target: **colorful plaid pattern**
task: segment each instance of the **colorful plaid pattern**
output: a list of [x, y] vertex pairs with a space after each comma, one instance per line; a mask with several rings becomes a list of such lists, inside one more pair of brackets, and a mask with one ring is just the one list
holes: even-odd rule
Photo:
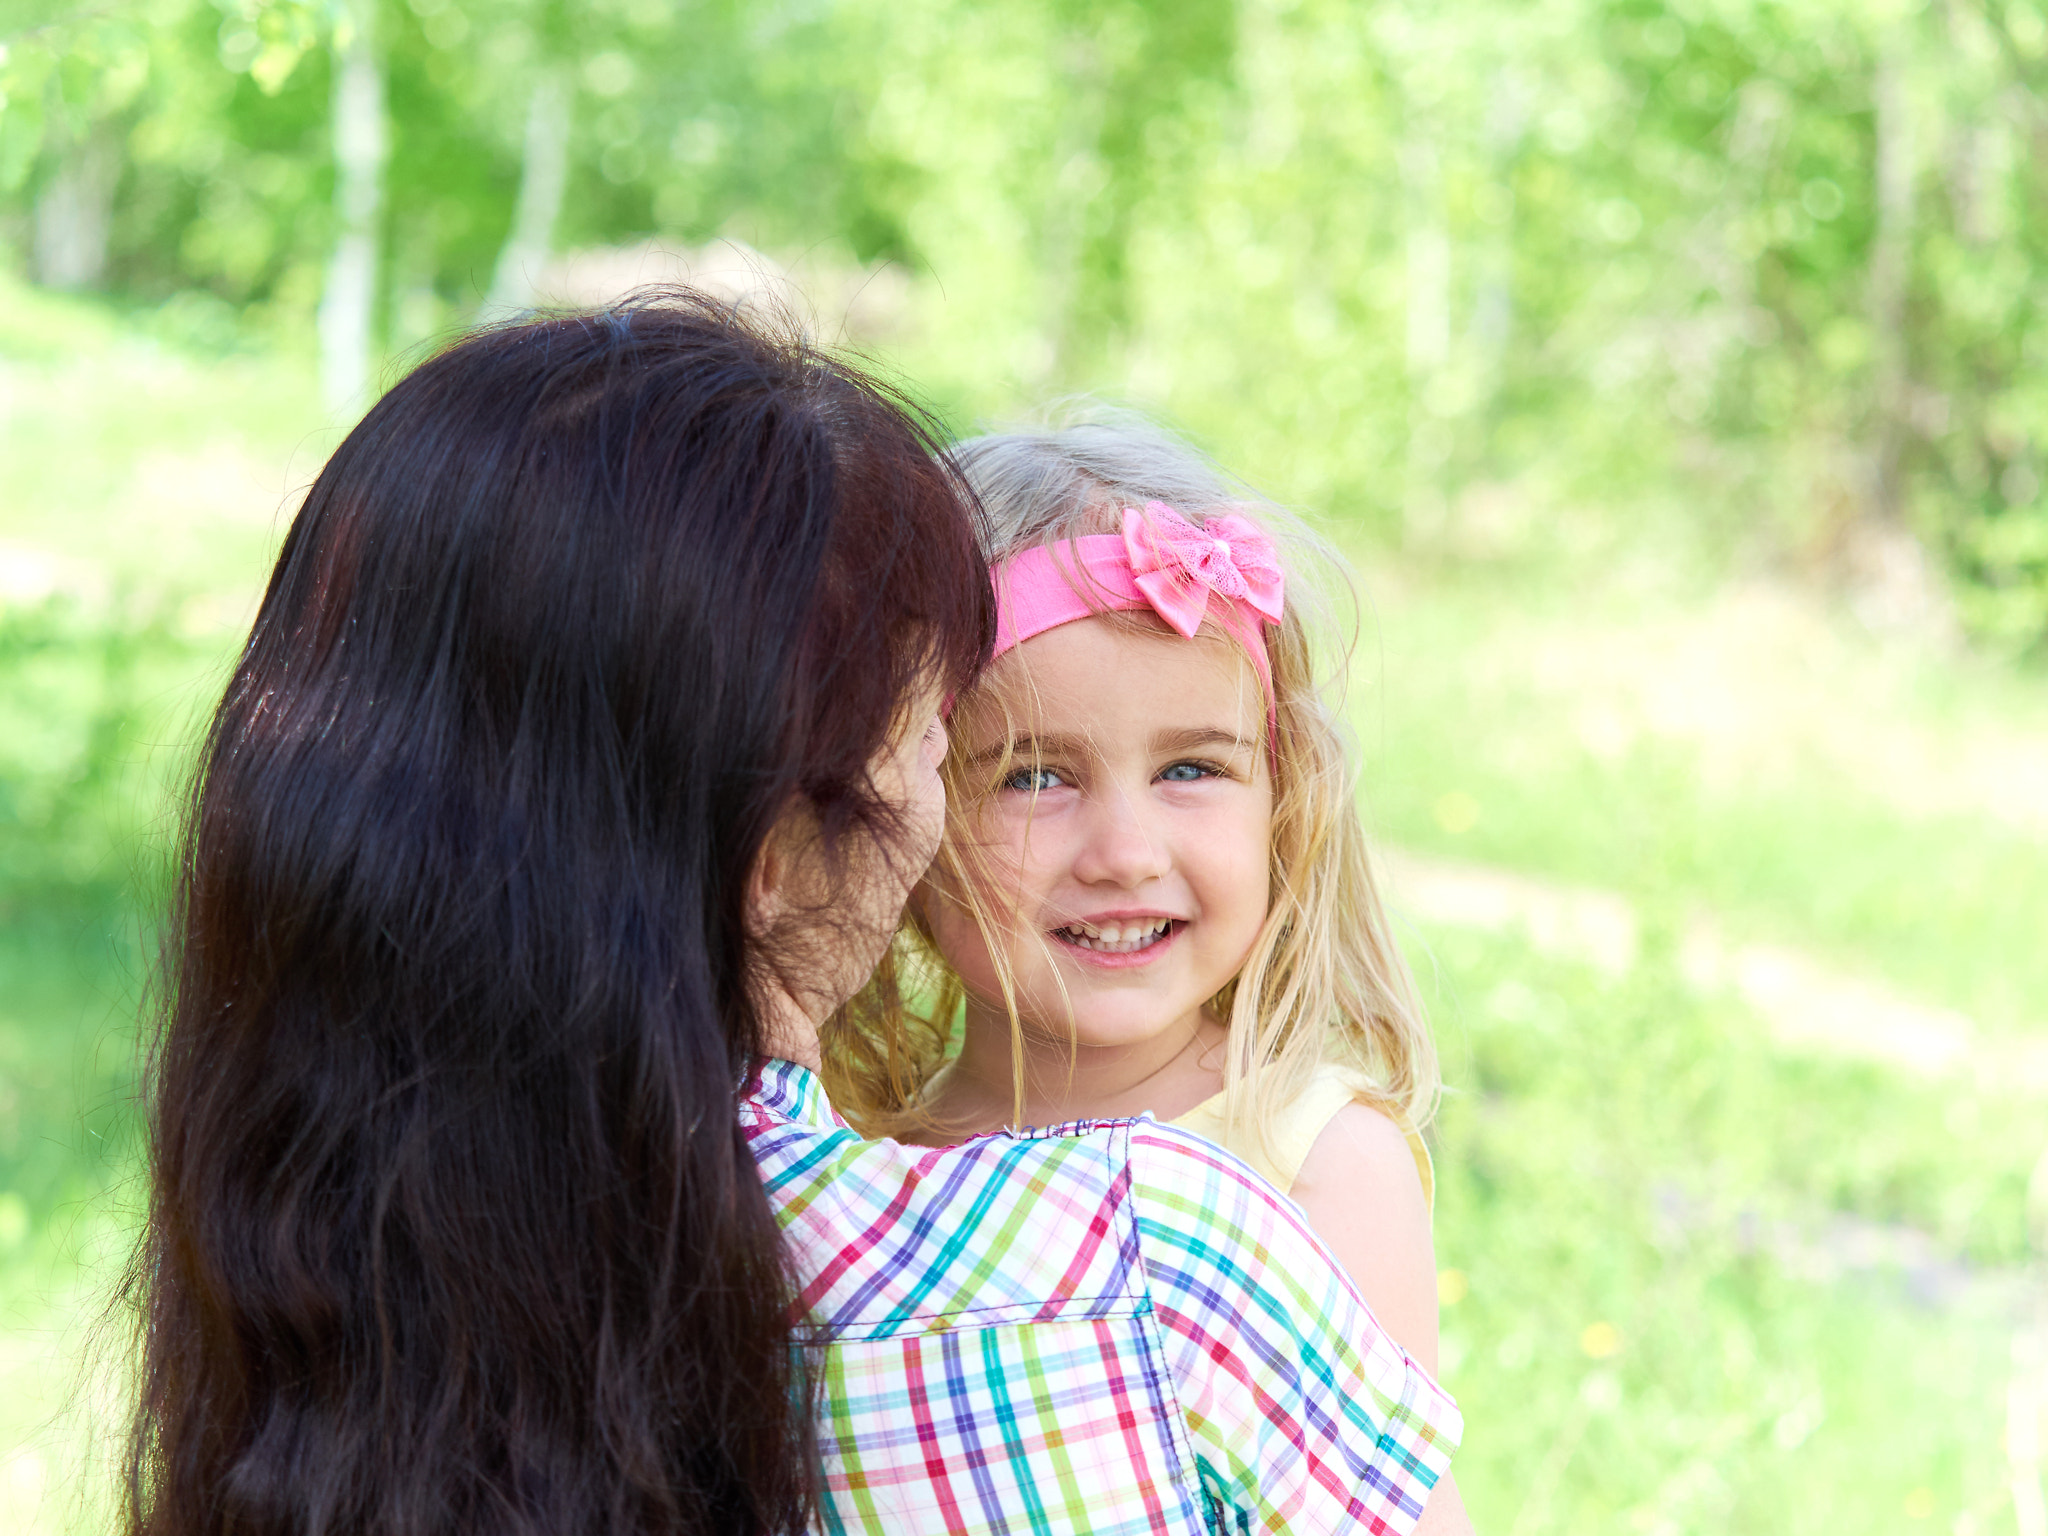
[[1229, 1155], [1196, 1135], [1146, 1119], [993, 1134], [940, 1150], [862, 1139], [837, 1118], [809, 1070], [771, 1061], [742, 1104], [742, 1121], [790, 1243], [812, 1338], [822, 1345], [824, 1528], [829, 1532], [1090, 1534], [1408, 1531], [1462, 1431], [1456, 1406], [1385, 1334], [1294, 1209]]

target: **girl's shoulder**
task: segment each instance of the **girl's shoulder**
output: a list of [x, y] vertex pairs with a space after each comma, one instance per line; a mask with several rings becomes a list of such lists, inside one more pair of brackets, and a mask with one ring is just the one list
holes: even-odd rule
[[[1266, 1146], [1244, 1133], [1233, 1134], [1225, 1119], [1223, 1094], [1214, 1095], [1170, 1122], [1213, 1140], [1242, 1159], [1283, 1192], [1291, 1191], [1313, 1146], [1342, 1109], [1372, 1092], [1369, 1081], [1349, 1067], [1327, 1062], [1319, 1066], [1301, 1091], [1283, 1107], [1267, 1131]], [[1375, 1103], [1371, 1107], [1391, 1120], [1404, 1136], [1414, 1159], [1426, 1200], [1433, 1210], [1434, 1186], [1433, 1167], [1426, 1144], [1406, 1116]]]

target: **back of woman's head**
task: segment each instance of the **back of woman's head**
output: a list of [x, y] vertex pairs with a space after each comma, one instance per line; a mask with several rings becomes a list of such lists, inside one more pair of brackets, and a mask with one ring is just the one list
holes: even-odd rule
[[773, 1218], [736, 1125], [736, 1097], [764, 1046], [745, 888], [763, 839], [796, 802], [834, 855], [887, 847], [895, 826], [866, 775], [916, 688], [965, 686], [989, 644], [993, 621], [970, 519], [925, 435], [887, 394], [846, 368], [685, 294], [479, 333], [425, 364], [388, 393], [333, 455], [297, 517], [204, 749], [183, 849], [152, 1108], [154, 1207], [135, 1282], [146, 1298], [145, 1380], [131, 1470], [133, 1528], [150, 1536], [714, 1532], [794, 1530], [809, 1498], [807, 1400]]

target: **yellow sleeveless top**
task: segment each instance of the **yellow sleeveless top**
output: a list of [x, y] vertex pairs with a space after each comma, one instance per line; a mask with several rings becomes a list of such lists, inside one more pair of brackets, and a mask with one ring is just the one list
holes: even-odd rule
[[[1319, 1067], [1302, 1092], [1282, 1112], [1268, 1137], [1272, 1150], [1271, 1157], [1248, 1137], [1225, 1135], [1224, 1097], [1220, 1092], [1170, 1122], [1214, 1141], [1251, 1166], [1282, 1192], [1289, 1192], [1316, 1140], [1339, 1111], [1359, 1095], [1359, 1079], [1341, 1065], [1327, 1063]], [[1433, 1167], [1425, 1142], [1404, 1115], [1390, 1114], [1412, 1151], [1428, 1205], [1433, 1213], [1434, 1190]]]

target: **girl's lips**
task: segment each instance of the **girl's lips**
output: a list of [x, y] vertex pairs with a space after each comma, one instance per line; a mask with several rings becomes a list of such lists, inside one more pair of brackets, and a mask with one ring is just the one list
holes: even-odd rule
[[1076, 939], [1068, 929], [1054, 929], [1051, 936], [1066, 956], [1087, 966], [1107, 970], [1117, 970], [1145, 966], [1164, 954], [1175, 942], [1187, 925], [1185, 921], [1172, 920], [1163, 934], [1138, 948], [1122, 952], [1092, 948]]

